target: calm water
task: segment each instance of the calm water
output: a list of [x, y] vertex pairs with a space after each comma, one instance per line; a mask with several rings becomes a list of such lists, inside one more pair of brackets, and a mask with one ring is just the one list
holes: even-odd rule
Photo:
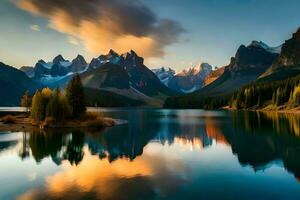
[[106, 115], [116, 118], [128, 120], [128, 123], [101, 131], [88, 130], [84, 131], [77, 130], [53, 131], [44, 132], [37, 130], [30, 132], [9, 133], [5, 132], [0, 133], [0, 199], [101, 199], [105, 200], [168, 199], [294, 199], [300, 199], [300, 117], [293, 115], [263, 114], [247, 112], [208, 111], [194, 110], [105, 110]]

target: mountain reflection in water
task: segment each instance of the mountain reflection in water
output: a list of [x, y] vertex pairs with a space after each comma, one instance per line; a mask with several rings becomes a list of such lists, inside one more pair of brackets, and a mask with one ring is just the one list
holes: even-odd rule
[[237, 158], [241, 166], [251, 166], [255, 172], [264, 170], [276, 163], [282, 166], [297, 179], [300, 175], [300, 133], [300, 116], [283, 114], [250, 112], [218, 112], [190, 114], [182, 111], [155, 110], [149, 111], [111, 112], [111, 116], [128, 120], [128, 123], [101, 131], [83, 130], [49, 130], [45, 131], [35, 130], [25, 133], [6, 133], [0, 134], [0, 157], [13, 152], [17, 152], [18, 157], [24, 161], [31, 159], [40, 164], [45, 159], [51, 158], [53, 164], [62, 168], [55, 173], [46, 176], [43, 187], [32, 188], [17, 197], [21, 199], [58, 199], [62, 198], [73, 199], [152, 199], [158, 197], [171, 198], [178, 189], [193, 182], [192, 165], [187, 164], [188, 161], [192, 162], [194, 158], [185, 158], [179, 159], [175, 154], [184, 150], [200, 152], [217, 145], [221, 148], [230, 148], [232, 152]]

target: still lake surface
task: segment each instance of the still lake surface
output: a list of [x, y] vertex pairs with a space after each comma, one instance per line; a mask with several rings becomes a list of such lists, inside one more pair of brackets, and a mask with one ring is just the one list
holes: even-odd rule
[[101, 199], [105, 200], [168, 199], [294, 199], [300, 199], [300, 116], [283, 114], [269, 113], [219, 111], [187, 110], [138, 109], [102, 109], [106, 116], [127, 120], [127, 123], [100, 131], [84, 130], [66, 130], [46, 131], [34, 130], [30, 132], [0, 132], [0, 199]]

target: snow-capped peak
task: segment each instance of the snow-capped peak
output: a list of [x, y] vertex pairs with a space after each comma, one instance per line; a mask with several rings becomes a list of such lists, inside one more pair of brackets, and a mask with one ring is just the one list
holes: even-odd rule
[[175, 70], [172, 69], [168, 67], [163, 67], [156, 69], [152, 69], [152, 72], [156, 74], [156, 75], [160, 80], [163, 84], [168, 85], [168, 83], [171, 77], [172, 78], [175, 74]]
[[265, 43], [261, 41], [258, 41], [254, 40], [254, 42], [253, 40], [249, 46], [259, 47], [262, 48], [271, 53], [275, 53], [280, 54], [282, 45], [275, 47], [271, 47], [269, 46]]
[[189, 69], [185, 69], [176, 74], [178, 76], [196, 76], [196, 75], [204, 73], [205, 74], [210, 73], [212, 70], [212, 66], [207, 63], [199, 63], [194, 66], [195, 67], [190, 67]]

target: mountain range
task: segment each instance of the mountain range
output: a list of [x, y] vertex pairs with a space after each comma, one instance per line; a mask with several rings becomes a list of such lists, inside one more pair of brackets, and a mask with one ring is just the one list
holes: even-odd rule
[[[200, 107], [209, 104], [213, 101], [220, 101], [213, 104], [225, 105], [222, 101], [228, 102], [228, 100], [234, 92], [246, 85], [258, 83], [263, 81], [272, 82], [289, 78], [296, 76], [300, 74], [300, 27], [292, 36], [292, 38], [287, 40], [281, 45], [277, 47], [270, 47], [262, 42], [254, 41], [247, 46], [241, 45], [237, 51], [235, 57], [232, 57], [229, 65], [223, 67], [224, 71], [221, 75], [204, 87], [198, 90], [193, 93], [181, 96], [168, 98], [165, 103], [165, 107]], [[207, 76], [208, 80], [216, 71]]]
[[207, 63], [200, 63], [202, 64], [197, 64], [197, 65], [188, 69], [185, 69], [177, 73], [175, 73], [175, 71], [170, 68], [165, 69], [165, 68], [154, 69], [153, 71], [166, 86], [180, 93], [189, 93], [193, 92], [198, 89], [199, 89], [205, 85], [204, 81], [208, 75], [212, 72], [212, 66]]
[[[43, 60], [39, 60], [34, 67], [23, 67], [19, 69], [27, 74], [28, 78], [44, 86], [52, 88], [57, 86], [63, 89], [75, 73], [80, 75], [84, 86], [88, 92], [97, 90], [102, 93], [109, 94], [111, 96], [129, 99], [129, 107], [131, 102], [145, 105], [156, 106], [161, 106], [166, 98], [170, 96], [177, 95], [178, 93], [164, 85], [152, 71], [144, 65], [144, 59], [131, 50], [132, 51], [120, 55], [111, 49], [106, 55], [101, 55], [97, 58], [93, 58], [89, 64], [86, 61], [83, 56], [79, 55], [70, 62], [61, 55], [56, 56], [51, 62], [46, 62]], [[98, 99], [94, 104], [99, 103]], [[89, 101], [91, 105], [93, 102]]]
[[[293, 35], [291, 39], [285, 41], [281, 46], [275, 47], [271, 47], [263, 42], [253, 41], [248, 46], [242, 45], [237, 49], [235, 56], [230, 59], [230, 63], [225, 66], [212, 69], [212, 66], [207, 63], [201, 63], [195, 66], [176, 73], [174, 69], [164, 67], [151, 70], [144, 64], [144, 59], [136, 54], [133, 50], [123, 54], [119, 54], [111, 49], [106, 55], [101, 55], [87, 62], [83, 56], [79, 55], [71, 61], [67, 60], [61, 55], [56, 56], [52, 61], [48, 62], [41, 59], [33, 67], [25, 66], [19, 69], [0, 63], [0, 90], [1, 94], [7, 94], [7, 98], [0, 100], [0, 106], [19, 105], [20, 98], [25, 90], [29, 90], [33, 93], [35, 90], [46, 86], [52, 88], [59, 86], [63, 90], [74, 74], [80, 75], [88, 97], [88, 105], [119, 106], [153, 106], [157, 107], [162, 106], [166, 99], [170, 102], [179, 100], [188, 102], [188, 99], [202, 99], [210, 97], [228, 96], [238, 89], [250, 83], [257, 81], [270, 81], [283, 79], [300, 74], [300, 28]], [[109, 100], [112, 100], [119, 103], [114, 103]]]
[[241, 45], [238, 49], [234, 57], [231, 58], [229, 65], [225, 66], [223, 74], [215, 80], [206, 86], [199, 90], [194, 93], [199, 95], [212, 96], [216, 96], [221, 95], [230, 94], [241, 87], [255, 80], [267, 70], [271, 66], [273, 62], [278, 56], [278, 51], [273, 50], [279, 48], [272, 48], [261, 42], [254, 41], [247, 46]]

